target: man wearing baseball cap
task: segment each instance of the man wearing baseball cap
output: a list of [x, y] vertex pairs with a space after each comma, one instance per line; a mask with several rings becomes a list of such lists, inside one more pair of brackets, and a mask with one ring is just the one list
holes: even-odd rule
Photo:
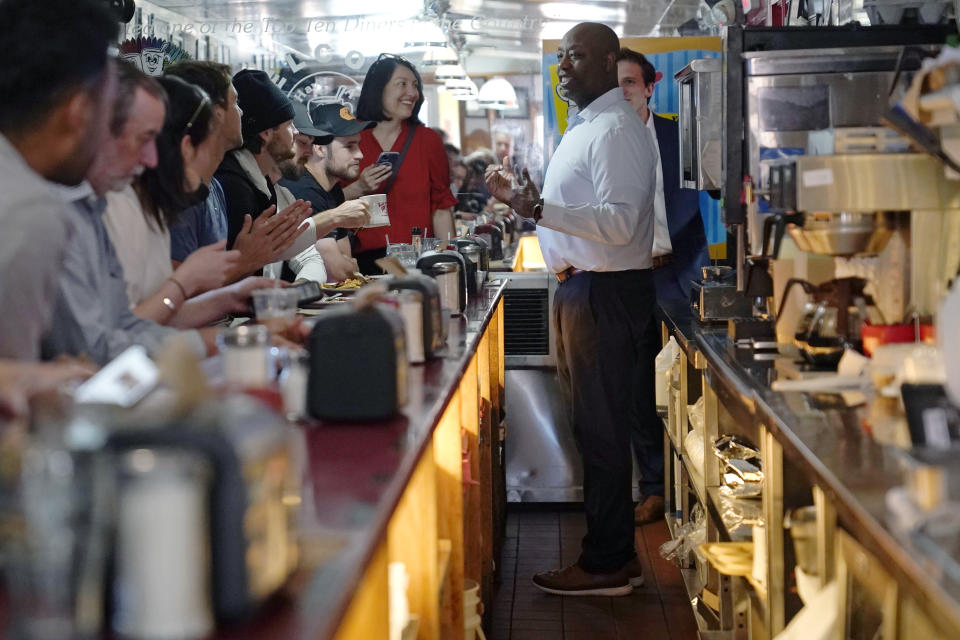
[[[366, 203], [357, 199], [349, 198], [340, 184], [354, 182], [359, 176], [359, 163], [363, 156], [359, 148], [360, 132], [373, 127], [376, 123], [356, 120], [349, 106], [338, 103], [326, 104], [315, 104], [309, 109], [312, 128], [329, 135], [325, 143], [315, 136], [316, 146], [305, 164], [306, 171], [298, 181], [282, 181], [295, 196], [309, 202], [316, 211], [325, 212], [339, 219], [357, 210], [367, 211]], [[316, 249], [326, 262], [328, 279], [338, 280], [353, 274], [357, 266], [351, 255], [350, 240], [347, 230], [339, 224], [337, 229], [318, 243]], [[378, 166], [371, 178], [378, 182], [389, 176], [390, 166]]]

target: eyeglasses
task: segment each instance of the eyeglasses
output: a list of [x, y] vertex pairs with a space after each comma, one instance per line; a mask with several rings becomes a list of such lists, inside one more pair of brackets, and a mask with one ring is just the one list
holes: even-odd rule
[[204, 107], [210, 104], [210, 98], [205, 94], [203, 94], [200, 101], [193, 114], [188, 121], [184, 129], [184, 135], [187, 135], [199, 116]]
[[401, 56], [395, 54], [389, 53], [381, 53], [376, 60], [374, 64], [378, 63], [382, 60], [393, 60], [404, 63], [408, 65], [413, 65], [407, 59]]

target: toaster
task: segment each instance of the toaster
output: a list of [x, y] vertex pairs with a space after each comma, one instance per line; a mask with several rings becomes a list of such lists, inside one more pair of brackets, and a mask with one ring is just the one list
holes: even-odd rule
[[307, 386], [307, 411], [313, 418], [332, 421], [364, 421], [385, 419], [395, 414], [408, 401], [407, 360], [404, 328], [401, 314], [393, 309], [378, 306], [364, 309], [338, 309], [319, 315], [309, 338], [310, 364]]
[[391, 278], [385, 282], [390, 290], [413, 290], [421, 293], [423, 302], [423, 318], [422, 322], [423, 334], [424, 354], [427, 359], [433, 357], [445, 346], [446, 328], [440, 302], [440, 295], [438, 286], [435, 280], [428, 276], [420, 274], [411, 274], [405, 276]]
[[[481, 224], [476, 226], [474, 230], [474, 234], [484, 241], [488, 247], [489, 255], [489, 260], [497, 261], [503, 259], [504, 230], [498, 222], [493, 224]], [[483, 269], [484, 270], [489, 270], [489, 264]]]
[[136, 449], [163, 448], [197, 454], [208, 461], [213, 473], [209, 490], [208, 515], [211, 603], [215, 618], [221, 622], [237, 621], [250, 615], [258, 604], [280, 589], [298, 565], [296, 513], [289, 496], [298, 494], [301, 470], [296, 468], [291, 450], [290, 425], [260, 402], [247, 396], [233, 395], [203, 405], [176, 423], [142, 429], [117, 430], [109, 438], [107, 448], [119, 453]]
[[459, 300], [460, 298], [459, 310], [462, 314], [466, 307], [468, 287], [466, 258], [457, 251], [451, 250], [443, 250], [439, 251], [429, 251], [422, 254], [417, 263], [417, 268], [425, 273], [430, 274], [434, 265], [440, 262], [453, 262], [458, 265], [460, 277], [459, 278]]

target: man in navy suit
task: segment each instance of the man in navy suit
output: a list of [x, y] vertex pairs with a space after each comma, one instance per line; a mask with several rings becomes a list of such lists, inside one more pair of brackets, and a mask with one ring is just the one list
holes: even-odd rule
[[[653, 257], [654, 277], [658, 302], [676, 301], [689, 302], [691, 280], [700, 280], [700, 267], [710, 264], [704, 227], [700, 212], [698, 190], [680, 188], [679, 163], [679, 128], [674, 120], [654, 114], [648, 104], [656, 83], [661, 76], [643, 54], [624, 48], [618, 56], [618, 82], [626, 98], [646, 124], [658, 146], [660, 162], [657, 172]], [[641, 415], [631, 439], [641, 475], [641, 500], [635, 512], [635, 523], [642, 524], [662, 519], [664, 515], [664, 475], [663, 426], [656, 413], [654, 382], [654, 361], [661, 345], [659, 322], [653, 322], [645, 338], [644, 357], [650, 361], [642, 379], [636, 381], [639, 388], [637, 410]]]

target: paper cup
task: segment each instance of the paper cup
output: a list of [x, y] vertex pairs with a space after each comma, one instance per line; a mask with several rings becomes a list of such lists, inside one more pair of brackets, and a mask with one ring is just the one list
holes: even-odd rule
[[389, 226], [390, 222], [387, 206], [387, 198], [386, 194], [373, 194], [360, 197], [360, 199], [365, 201], [369, 204], [370, 212], [370, 221], [364, 228], [371, 228]]

